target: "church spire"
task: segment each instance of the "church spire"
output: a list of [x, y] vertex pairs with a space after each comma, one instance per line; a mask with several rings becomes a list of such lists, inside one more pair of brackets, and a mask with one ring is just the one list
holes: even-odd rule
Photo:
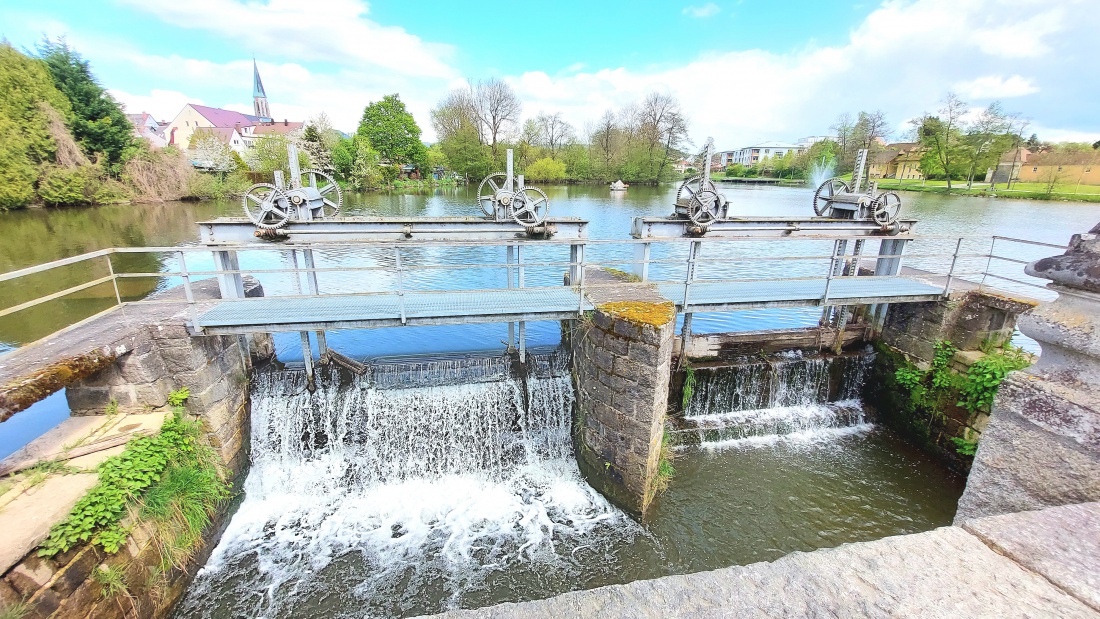
[[253, 94], [254, 100], [254, 115], [266, 120], [270, 120], [270, 113], [266, 95], [258, 70], [258, 66], [254, 57], [254, 90]]

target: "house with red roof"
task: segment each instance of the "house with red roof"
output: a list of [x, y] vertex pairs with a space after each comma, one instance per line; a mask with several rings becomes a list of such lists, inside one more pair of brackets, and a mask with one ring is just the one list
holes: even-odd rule
[[267, 135], [285, 135], [301, 129], [304, 122], [276, 121], [271, 119], [265, 92], [254, 61], [254, 114], [247, 114], [236, 111], [188, 103], [163, 130], [167, 143], [184, 150], [192, 148], [197, 131], [199, 136], [208, 135], [216, 137], [233, 150], [243, 154], [258, 139]]

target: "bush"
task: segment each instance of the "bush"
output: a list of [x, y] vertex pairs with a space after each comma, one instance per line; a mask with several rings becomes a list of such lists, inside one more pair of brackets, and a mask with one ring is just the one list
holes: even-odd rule
[[543, 158], [534, 162], [525, 169], [525, 178], [534, 181], [556, 181], [563, 180], [566, 175], [566, 164], [551, 158]]
[[83, 168], [67, 169], [56, 166], [44, 166], [39, 179], [37, 193], [46, 205], [63, 206], [81, 204], [88, 202], [85, 195], [85, 186], [88, 180], [88, 176]]

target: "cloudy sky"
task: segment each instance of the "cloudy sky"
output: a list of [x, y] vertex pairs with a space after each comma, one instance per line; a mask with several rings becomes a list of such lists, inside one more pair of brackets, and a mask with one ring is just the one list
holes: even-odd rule
[[520, 2], [508, 1], [218, 0], [0, 0], [0, 34], [18, 47], [30, 47], [43, 36], [64, 36], [89, 60], [100, 79], [131, 112], [146, 111], [169, 121], [187, 101], [251, 112], [252, 55], [258, 62], [275, 118], [305, 119], [323, 110], [344, 130], [354, 130], [365, 104], [397, 91], [432, 140], [428, 111], [449, 90], [465, 81], [497, 77], [510, 82], [523, 100], [524, 117], [557, 110], [580, 129], [607, 110], [635, 101], [654, 90], [675, 94], [689, 116], [692, 139], [699, 145], [710, 135], [723, 150], [762, 140], [789, 140], [826, 132], [839, 112], [883, 109], [900, 136], [910, 118], [934, 109], [949, 89], [977, 108], [999, 99], [1006, 109], [1030, 118], [1032, 131], [1049, 140], [1100, 140], [1099, 68], [1100, 0], [889, 0], [885, 2], [730, 0], [675, 2], [671, 0]]

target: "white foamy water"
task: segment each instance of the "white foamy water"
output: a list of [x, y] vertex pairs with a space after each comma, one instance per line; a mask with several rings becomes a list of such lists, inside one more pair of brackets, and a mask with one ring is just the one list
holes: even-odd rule
[[[363, 380], [344, 388], [329, 386], [309, 395], [300, 373], [280, 372], [258, 375], [253, 391], [253, 464], [245, 484], [246, 497], [205, 568], [200, 572], [181, 609], [181, 616], [397, 616], [460, 606], [466, 596], [524, 573], [563, 575], [573, 568], [576, 553], [591, 553], [635, 535], [641, 529], [582, 481], [571, 451], [569, 431], [573, 393], [568, 377], [544, 376], [521, 383], [480, 366], [476, 382], [380, 390]], [[390, 371], [386, 384], [405, 381]]]

